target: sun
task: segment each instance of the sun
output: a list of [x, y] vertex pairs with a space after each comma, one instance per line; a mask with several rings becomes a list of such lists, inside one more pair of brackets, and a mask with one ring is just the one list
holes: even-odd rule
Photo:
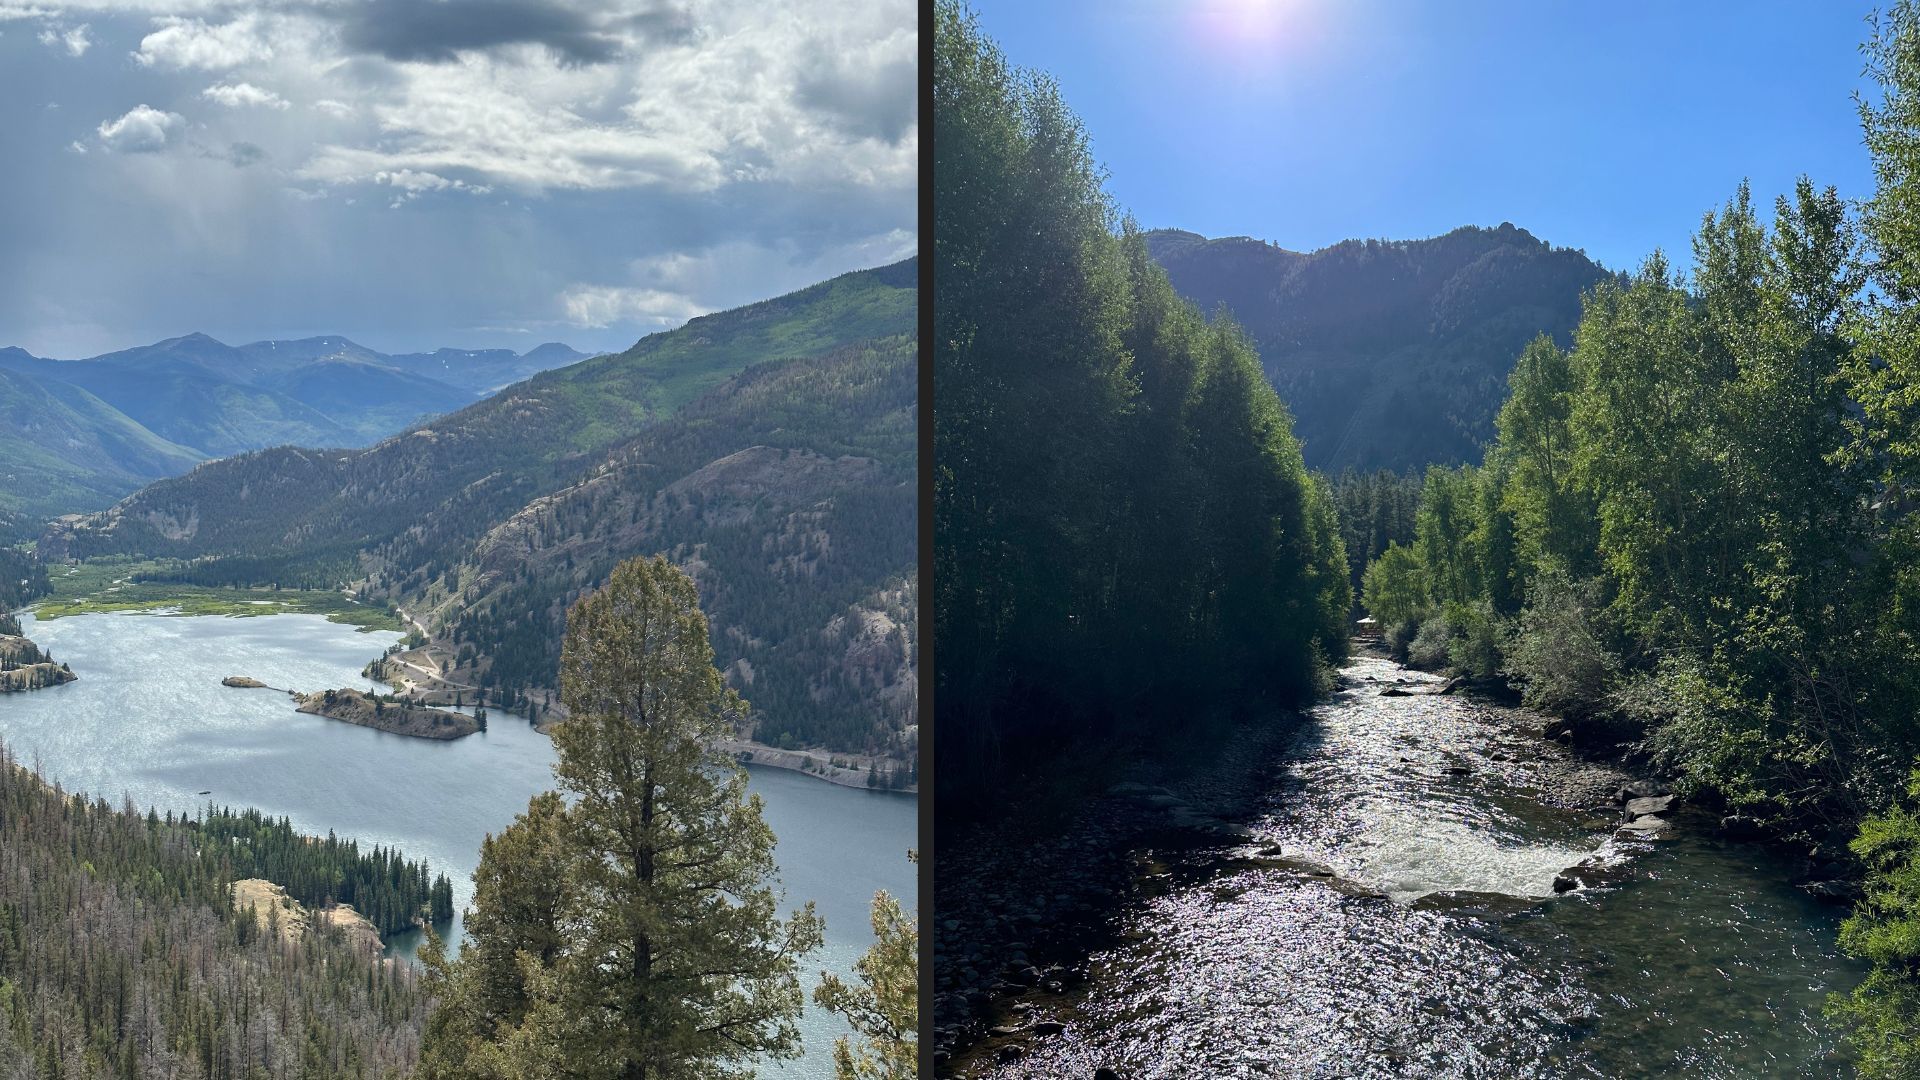
[[1270, 55], [1285, 51], [1299, 39], [1313, 13], [1311, 0], [1202, 0], [1191, 8], [1204, 43], [1214, 51], [1245, 55]]

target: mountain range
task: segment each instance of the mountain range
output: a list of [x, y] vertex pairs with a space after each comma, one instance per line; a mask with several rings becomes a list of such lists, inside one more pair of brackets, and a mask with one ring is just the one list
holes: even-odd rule
[[1408, 241], [1351, 240], [1305, 254], [1246, 237], [1212, 239], [1182, 230], [1155, 230], [1144, 235], [1150, 255], [1164, 267], [1176, 291], [1208, 312], [1224, 306], [1251, 337], [1271, 381], [1291, 410], [1308, 466], [1327, 471], [1389, 469], [1399, 472], [1435, 463], [1477, 462], [1493, 433], [1493, 418], [1506, 396], [1506, 379], [1526, 341], [1545, 332], [1566, 347], [1581, 313], [1581, 295], [1610, 274], [1579, 251], [1551, 246], [1508, 222], [1494, 228], [1464, 227], [1434, 238]]
[[451, 660], [448, 678], [512, 699], [553, 690], [566, 608], [626, 557], [665, 552], [695, 577], [712, 624], [716, 661], [757, 708], [756, 737], [773, 744], [909, 756], [915, 715], [915, 446], [917, 261], [845, 275], [779, 298], [695, 319], [625, 350], [547, 371], [364, 449], [267, 448], [208, 462], [186, 474], [154, 483], [106, 510], [58, 520], [39, 539], [42, 559], [115, 554], [174, 560], [174, 576], [203, 584], [267, 584], [352, 589], [360, 596], [394, 604], [425, 633], [428, 649]]
[[13, 477], [0, 491], [0, 532], [16, 533], [56, 514], [97, 509], [153, 480], [179, 474], [201, 460], [277, 445], [359, 447], [394, 433], [423, 418], [456, 410], [499, 387], [584, 357], [565, 345], [551, 342], [519, 355], [508, 350], [441, 350], [431, 353], [385, 355], [338, 336], [230, 345], [198, 333], [81, 360], [39, 358], [16, 347], [0, 350], [0, 474]]

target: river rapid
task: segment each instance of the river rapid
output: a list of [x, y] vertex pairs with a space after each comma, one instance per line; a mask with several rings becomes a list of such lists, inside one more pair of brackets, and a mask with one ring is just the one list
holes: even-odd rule
[[[187, 814], [213, 803], [289, 817], [297, 829], [397, 848], [452, 878], [457, 909], [469, 903], [481, 839], [506, 827], [534, 794], [552, 786], [553, 745], [522, 718], [491, 709], [488, 731], [447, 742], [411, 738], [295, 712], [285, 693], [223, 687], [223, 676], [245, 675], [282, 689], [375, 688], [359, 671], [401, 635], [358, 631], [314, 615], [279, 614], [244, 618], [118, 613], [21, 620], [25, 633], [80, 676], [73, 684], [0, 696], [0, 733], [18, 759], [71, 790]], [[764, 800], [766, 818], [778, 838], [776, 857], [788, 909], [812, 900], [826, 921], [826, 946], [802, 965], [811, 976], [823, 968], [846, 972], [872, 940], [867, 911], [874, 891], [883, 888], [912, 902], [916, 871], [905, 855], [917, 842], [915, 798], [839, 787], [790, 772], [752, 769], [749, 787]], [[802, 1023], [806, 1057], [761, 1071], [803, 1077], [831, 1077], [831, 1041], [847, 1029], [837, 1017], [809, 1006]], [[419, 945], [417, 933], [390, 938], [388, 951], [408, 955]]]
[[[1820, 1018], [1826, 996], [1855, 986], [1865, 969], [1837, 952], [1834, 933], [1844, 910], [1820, 904], [1789, 884], [1778, 853], [1713, 838], [1706, 820], [1678, 811], [1664, 840], [1615, 834], [1623, 816], [1604, 791], [1617, 779], [1583, 766], [1538, 736], [1540, 718], [1456, 696], [1426, 696], [1439, 680], [1366, 656], [1345, 666], [1341, 689], [1279, 754], [1241, 835], [1141, 854], [1146, 898], [1124, 908], [1088, 964], [1086, 988], [1025, 993], [1001, 1031], [954, 1063], [963, 1076], [1088, 1077], [1104, 1065], [1127, 1077], [1822, 1077], [1851, 1075], [1841, 1036]], [[1556, 896], [1555, 876], [1585, 862], [1590, 885]], [[1064, 1023], [1065, 1031], [1035, 1037], [1034, 1022]]]

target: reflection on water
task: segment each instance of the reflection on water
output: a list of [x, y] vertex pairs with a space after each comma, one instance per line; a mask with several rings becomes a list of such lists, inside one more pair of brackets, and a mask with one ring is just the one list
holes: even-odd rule
[[[492, 709], [488, 731], [448, 742], [413, 739], [294, 712], [287, 697], [271, 690], [223, 688], [221, 677], [245, 674], [282, 689], [373, 688], [358, 672], [400, 635], [387, 632], [362, 633], [311, 614], [239, 618], [93, 614], [37, 622], [23, 615], [25, 632], [76, 671], [80, 680], [57, 688], [0, 697], [0, 733], [18, 757], [72, 790], [188, 813], [213, 802], [287, 816], [301, 830], [398, 848], [453, 879], [457, 908], [471, 900], [471, 876], [483, 836], [505, 827], [534, 794], [551, 786], [552, 744], [522, 720]], [[915, 842], [915, 802], [911, 797], [839, 788], [795, 774], [756, 769], [750, 781], [778, 838], [776, 853], [789, 907], [814, 900], [827, 923], [827, 947], [807, 967], [847, 971], [871, 940], [867, 907], [876, 888], [914, 897], [914, 869], [904, 855]], [[802, 1026], [809, 1056], [786, 1070], [797, 1076], [831, 1076], [830, 1042], [845, 1026], [810, 1007]], [[404, 934], [391, 947], [409, 954], [419, 942]]]
[[[1034, 1042], [1029, 1056], [989, 1071], [998, 1076], [1087, 1076], [1104, 1064], [1131, 1076], [1521, 1077], [1690, 1077], [1845, 1076], [1850, 1071], [1820, 1013], [1826, 994], [1853, 986], [1863, 969], [1834, 950], [1837, 912], [1787, 886], [1766, 851], [1718, 842], [1685, 818], [1671, 841], [1613, 841], [1607, 815], [1545, 804], [1566, 761], [1517, 731], [1503, 711], [1454, 697], [1380, 697], [1381, 683], [1425, 678], [1366, 657], [1348, 665], [1349, 688], [1320, 709], [1295, 745], [1248, 848], [1282, 856], [1250, 867], [1244, 859], [1170, 889], [1127, 917], [1122, 944], [1095, 957], [1093, 984], [1083, 997], [1041, 1006], [1068, 1024], [1065, 1034]], [[1617, 863], [1615, 884], [1553, 898], [1554, 875], [1592, 856]]]

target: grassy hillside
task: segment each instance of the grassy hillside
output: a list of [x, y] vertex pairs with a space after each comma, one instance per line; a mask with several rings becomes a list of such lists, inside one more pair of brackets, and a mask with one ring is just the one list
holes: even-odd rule
[[1351, 241], [1303, 254], [1244, 237], [1215, 239], [1170, 229], [1147, 234], [1149, 249], [1180, 294], [1207, 311], [1223, 304], [1252, 336], [1269, 378], [1290, 407], [1308, 465], [1331, 472], [1385, 468], [1397, 471], [1480, 459], [1516, 357], [1529, 339], [1546, 332], [1565, 346], [1579, 317], [1581, 294], [1609, 275], [1578, 251], [1552, 247], [1509, 223], [1493, 229], [1466, 227], [1429, 240]]
[[37, 528], [41, 521], [54, 515], [100, 508], [153, 480], [189, 469], [203, 457], [195, 451], [166, 441], [111, 406], [79, 388], [0, 369], [0, 536]]

